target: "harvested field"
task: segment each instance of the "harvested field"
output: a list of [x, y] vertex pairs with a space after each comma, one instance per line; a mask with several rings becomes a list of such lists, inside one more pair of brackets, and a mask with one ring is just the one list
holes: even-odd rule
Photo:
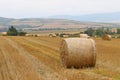
[[120, 80], [120, 39], [113, 39], [110, 41], [105, 41], [101, 39], [93, 39], [96, 41], [97, 51], [97, 60], [95, 68], [77, 69], [66, 69], [62, 67], [60, 60], [59, 47], [60, 49], [60, 43], [62, 39], [60, 38], [40, 37], [11, 37], [3, 36], [1, 37], [0, 38], [0, 80]]

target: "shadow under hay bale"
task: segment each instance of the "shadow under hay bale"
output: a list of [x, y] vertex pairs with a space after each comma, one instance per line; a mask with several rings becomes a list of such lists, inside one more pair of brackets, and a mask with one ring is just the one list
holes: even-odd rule
[[96, 62], [96, 50], [95, 43], [93, 39], [81, 38], [65, 38], [67, 39], [63, 39], [61, 45], [60, 50], [60, 54], [62, 65], [66, 68], [73, 68], [71, 67], [77, 68], [92, 67], [94, 67]]
[[110, 41], [112, 37], [111, 36], [111, 35], [106, 34], [102, 36], [103, 41], [104, 40], [106, 40]]

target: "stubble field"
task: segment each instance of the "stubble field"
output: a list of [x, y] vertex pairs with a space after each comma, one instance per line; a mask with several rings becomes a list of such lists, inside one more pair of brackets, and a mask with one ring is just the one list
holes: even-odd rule
[[60, 43], [62, 39], [63, 38], [59, 38], [41, 37], [7, 37], [1, 36], [0, 39], [0, 80], [120, 80], [120, 39], [113, 39], [110, 41], [106, 41], [96, 38], [98, 39], [94, 39], [96, 43], [97, 51], [97, 60], [95, 68], [77, 69], [66, 69], [62, 67], [60, 60], [59, 47], [60, 49]]

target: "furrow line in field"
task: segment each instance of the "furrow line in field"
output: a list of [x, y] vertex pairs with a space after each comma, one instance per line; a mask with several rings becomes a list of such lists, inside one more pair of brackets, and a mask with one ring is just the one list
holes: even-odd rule
[[56, 54], [59, 52], [54, 52], [54, 50], [49, 50], [48, 48], [41, 46], [38, 44], [33, 43], [26, 41], [28, 40], [18, 39], [14, 40], [16, 39], [13, 40], [16, 41], [20, 43], [25, 46], [26, 44], [26, 46], [34, 49], [40, 52], [41, 55], [46, 55], [44, 56], [53, 57], [50, 59], [55, 59], [56, 60], [60, 57], [58, 55], [60, 54], [56, 55], [53, 55], [53, 53]]
[[37, 59], [31, 55], [26, 51], [19, 45], [11, 40], [12, 39], [7, 38], [3, 38], [8, 41], [10, 45], [14, 47], [14, 48], [18, 50], [19, 54], [20, 52], [21, 54], [22, 55], [30, 62], [32, 67], [33, 67], [36, 72], [38, 72], [38, 74], [43, 76], [43, 79], [48, 80], [61, 80], [62, 77], [58, 74], [50, 69], [50, 68], [46, 66]]
[[[23, 44], [22, 42], [22, 44], [18, 42], [21, 46], [25, 48], [31, 55], [35, 57], [41, 61], [47, 66], [51, 68], [53, 70], [58, 73], [61, 69], [60, 66], [61, 68], [60, 60], [50, 56], [46, 55], [46, 53], [41, 53], [41, 51], [40, 50], [36, 50], [35, 47], [31, 46], [27, 44]], [[51, 55], [53, 55], [52, 53]], [[58, 72], [58, 70], [59, 70], [59, 71]]]
[[[51, 42], [51, 41], [39, 38], [30, 38], [22, 37], [25, 39], [31, 40], [36, 42], [40, 44], [51, 48], [57, 51], [59, 51], [58, 45], [59, 47], [58, 43], [61, 43], [60, 42], [56, 40], [53, 42]], [[57, 43], [55, 43], [56, 41]]]
[[59, 51], [59, 50], [58, 46], [53, 45], [56, 43], [51, 43], [46, 41], [40, 40], [42, 39], [38, 40], [31, 38], [32, 39], [27, 38], [23, 38], [29, 41], [31, 41], [35, 43], [39, 44], [51, 49], [51, 50], [58, 51]]
[[50, 52], [51, 50], [51, 54], [52, 53], [57, 56], [59, 55], [57, 54], [59, 51], [59, 49], [57, 48], [52, 48], [52, 44], [50, 47], [47, 43], [46, 45], [46, 42], [40, 42], [42, 41], [39, 42], [32, 39], [24, 39], [35, 44], [38, 44], [40, 46], [44, 47], [44, 48], [49, 50]]
[[[7, 80], [34, 80], [32, 79], [39, 80], [39, 79], [44, 80], [42, 78], [38, 78], [38, 74], [34, 71], [33, 70], [31, 67], [31, 66], [27, 60], [26, 58], [25, 60], [25, 57], [21, 55], [20, 54], [14, 47], [13, 49], [13, 45], [12, 47], [2, 36], [2, 40], [1, 38], [2, 42], [3, 45], [1, 47], [1, 48], [3, 52], [3, 54], [7, 63], [6, 62], [7, 66], [6, 68], [5, 66], [5, 69], [9, 69], [9, 74], [7, 75], [11, 77], [11, 79], [4, 79]], [[7, 77], [6, 75], [5, 78]]]
[[[2, 72], [2, 77], [9, 80], [13, 80], [12, 75], [12, 73], [15, 71], [13, 70], [11, 64], [12, 66], [10, 58], [7, 57], [9, 57], [6, 53], [6, 49], [1, 46], [0, 48], [1, 54], [0, 55], [2, 59], [1, 58], [2, 62], [0, 63], [1, 65], [1, 72], [2, 70], [1, 74]], [[3, 70], [4, 70], [4, 71], [3, 72]]]

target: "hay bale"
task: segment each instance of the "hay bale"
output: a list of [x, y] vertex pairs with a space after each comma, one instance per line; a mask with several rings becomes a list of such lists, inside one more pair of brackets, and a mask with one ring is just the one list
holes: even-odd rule
[[97, 38], [97, 36], [94, 36], [94, 38]]
[[91, 37], [86, 34], [80, 34], [80, 38], [89, 38]]
[[33, 36], [33, 34], [26, 34], [25, 36], [29, 37]]
[[68, 38], [70, 36], [66, 34], [67, 35], [63, 35], [64, 38]]
[[118, 38], [118, 36], [115, 36], [115, 38]]
[[95, 43], [93, 39], [81, 38], [67, 38], [63, 40], [62, 41], [60, 49], [61, 63], [62, 61], [63, 66], [68, 68], [71, 67], [79, 68], [86, 67], [93, 67], [95, 66], [96, 58], [96, 50]]
[[111, 40], [112, 36], [111, 38], [111, 35], [106, 34], [102, 36], [102, 39], [105, 40]]
[[42, 35], [39, 34], [35, 34], [39, 37]]
[[2, 32], [2, 36], [7, 36], [7, 32]]
[[52, 33], [48, 35], [50, 36], [48, 37], [56, 37], [56, 34]]

